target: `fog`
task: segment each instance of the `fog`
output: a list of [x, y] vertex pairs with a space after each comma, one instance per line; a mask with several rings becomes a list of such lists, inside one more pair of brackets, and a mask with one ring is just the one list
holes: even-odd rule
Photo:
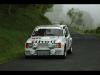
[[[70, 20], [68, 16], [66, 16], [66, 12], [67, 13], [69, 9], [74, 8], [81, 10], [84, 12], [87, 12], [90, 18], [92, 19], [91, 22], [93, 22], [93, 25], [88, 26], [90, 27], [94, 27], [95, 28], [99, 26], [100, 26], [100, 4], [55, 4], [52, 9], [52, 10], [46, 13], [45, 16], [49, 17], [48, 18], [52, 23], [58, 21], [64, 21], [66, 23], [70, 22]], [[88, 15], [86, 19], [87, 20], [89, 20]]]

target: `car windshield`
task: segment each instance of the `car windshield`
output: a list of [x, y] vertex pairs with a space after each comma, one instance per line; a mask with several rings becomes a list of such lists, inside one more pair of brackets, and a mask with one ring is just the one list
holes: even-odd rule
[[59, 29], [40, 29], [37, 31], [33, 31], [32, 36], [62, 36], [63, 34], [63, 30]]

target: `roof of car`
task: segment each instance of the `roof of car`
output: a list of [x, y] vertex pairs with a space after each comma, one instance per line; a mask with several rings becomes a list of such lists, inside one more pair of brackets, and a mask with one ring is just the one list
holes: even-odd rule
[[64, 26], [68, 26], [66, 25], [61, 25], [57, 24], [59, 25], [44, 25], [36, 26], [35, 28], [36, 32], [38, 29], [63, 29]]
[[36, 26], [39, 27], [63, 27], [68, 25], [39, 25], [41, 26]]

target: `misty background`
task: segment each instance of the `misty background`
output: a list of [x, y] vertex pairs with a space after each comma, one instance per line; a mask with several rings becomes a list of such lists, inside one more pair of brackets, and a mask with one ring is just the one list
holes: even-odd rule
[[[69, 24], [71, 20], [68, 16], [67, 13], [71, 8], [75, 8], [74, 9], [82, 11], [83, 14], [84, 26], [85, 29], [95, 29], [100, 26], [100, 4], [56, 4], [52, 7], [54, 8], [52, 8], [47, 12], [45, 14], [46, 18], [47, 16], [49, 20], [53, 23], [58, 22], [62, 22], [66, 24]], [[79, 29], [83, 29], [83, 26], [82, 25], [77, 27], [81, 28]], [[75, 26], [77, 26], [76, 24]]]

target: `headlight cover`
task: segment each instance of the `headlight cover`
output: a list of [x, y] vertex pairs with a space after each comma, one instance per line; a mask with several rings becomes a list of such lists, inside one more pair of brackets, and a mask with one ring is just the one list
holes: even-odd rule
[[27, 48], [31, 48], [32, 47], [32, 43], [26, 43], [25, 47]]
[[52, 49], [56, 46], [55, 45], [51, 43], [47, 45], [49, 46], [48, 47], [51, 49]]
[[57, 48], [61, 48], [61, 43], [56, 43], [55, 47]]
[[37, 48], [37, 44], [33, 44], [33, 47], [31, 48], [36, 49]]

